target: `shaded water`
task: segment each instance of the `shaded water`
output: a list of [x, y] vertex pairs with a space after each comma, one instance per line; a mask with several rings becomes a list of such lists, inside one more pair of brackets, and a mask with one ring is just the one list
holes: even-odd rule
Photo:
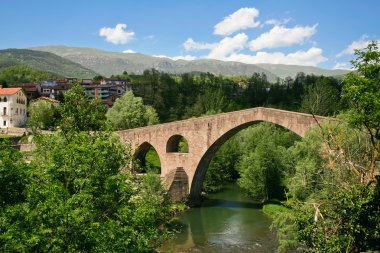
[[255, 203], [245, 196], [243, 191], [235, 184], [228, 185], [222, 192], [209, 195], [208, 199], [203, 202], [201, 207], [191, 209], [181, 214], [179, 221], [184, 224], [182, 232], [177, 234], [175, 238], [165, 243], [161, 249], [164, 253], [166, 251], [175, 253], [184, 252], [211, 253], [229, 252], [237, 253], [242, 252], [246, 253], [255, 252], [275, 252], [277, 247], [277, 241], [274, 233], [269, 230], [271, 221], [260, 209]]

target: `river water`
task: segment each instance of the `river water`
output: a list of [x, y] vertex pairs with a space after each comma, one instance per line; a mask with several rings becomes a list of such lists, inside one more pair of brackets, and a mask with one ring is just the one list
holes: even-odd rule
[[162, 246], [161, 251], [174, 253], [185, 252], [210, 253], [239, 253], [276, 252], [277, 244], [276, 236], [269, 228], [271, 221], [254, 202], [250, 200], [236, 184], [226, 185], [224, 190], [218, 193], [210, 194], [207, 199], [203, 201], [202, 206], [198, 208], [193, 208], [181, 214], [179, 220], [183, 225], [182, 232], [176, 235], [174, 239], [168, 241]]

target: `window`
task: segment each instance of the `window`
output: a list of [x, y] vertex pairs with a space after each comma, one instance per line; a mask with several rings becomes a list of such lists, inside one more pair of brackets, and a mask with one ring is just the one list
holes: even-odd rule
[[7, 102], [7, 97], [4, 97], [4, 102]]
[[3, 121], [3, 126], [6, 126], [6, 121]]
[[3, 115], [7, 115], [7, 108], [5, 107], [3, 107]]

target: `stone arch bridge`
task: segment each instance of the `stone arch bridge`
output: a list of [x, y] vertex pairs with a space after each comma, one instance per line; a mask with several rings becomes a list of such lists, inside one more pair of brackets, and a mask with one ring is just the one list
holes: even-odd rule
[[[173, 122], [126, 130], [118, 132], [122, 141], [127, 145], [131, 145], [134, 157], [143, 159], [151, 146], [155, 149], [159, 157], [161, 164], [161, 176], [168, 188], [173, 199], [178, 200], [188, 197], [193, 205], [199, 204], [203, 180], [210, 162], [212, 158], [221, 145], [232, 136], [241, 130], [249, 126], [259, 122], [270, 122], [281, 126], [303, 137], [308, 128], [313, 125], [328, 118], [301, 113], [275, 109], [259, 107], [255, 108], [237, 111]], [[188, 147], [188, 153], [183, 153], [178, 152], [178, 146], [181, 138], [187, 139]]]

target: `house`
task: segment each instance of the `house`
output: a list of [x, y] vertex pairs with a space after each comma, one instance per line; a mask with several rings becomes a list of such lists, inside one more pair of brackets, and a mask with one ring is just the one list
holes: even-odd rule
[[22, 88], [26, 95], [29, 101], [38, 97], [39, 95], [39, 90], [38, 92], [39, 86], [40, 84], [36, 82], [32, 82], [28, 83], [24, 83], [17, 85]]
[[115, 78], [104, 78], [99, 83], [94, 81], [90, 84], [82, 84], [82, 86], [85, 90], [85, 92], [89, 94], [92, 98], [98, 97], [102, 100], [104, 104], [110, 107], [112, 106], [114, 101], [119, 97], [123, 96], [127, 91], [131, 90], [131, 84], [129, 79]]
[[65, 93], [72, 87], [71, 82], [72, 79], [68, 80], [69, 79], [65, 79], [63, 80], [43, 81], [40, 85], [39, 92], [41, 96], [51, 98], [53, 99], [57, 99], [62, 98]]
[[27, 106], [27, 99], [24, 92], [23, 92], [22, 88], [3, 88], [0, 84], [0, 128], [19, 127], [23, 126], [26, 122], [27, 118], [27, 114], [26, 110]]

